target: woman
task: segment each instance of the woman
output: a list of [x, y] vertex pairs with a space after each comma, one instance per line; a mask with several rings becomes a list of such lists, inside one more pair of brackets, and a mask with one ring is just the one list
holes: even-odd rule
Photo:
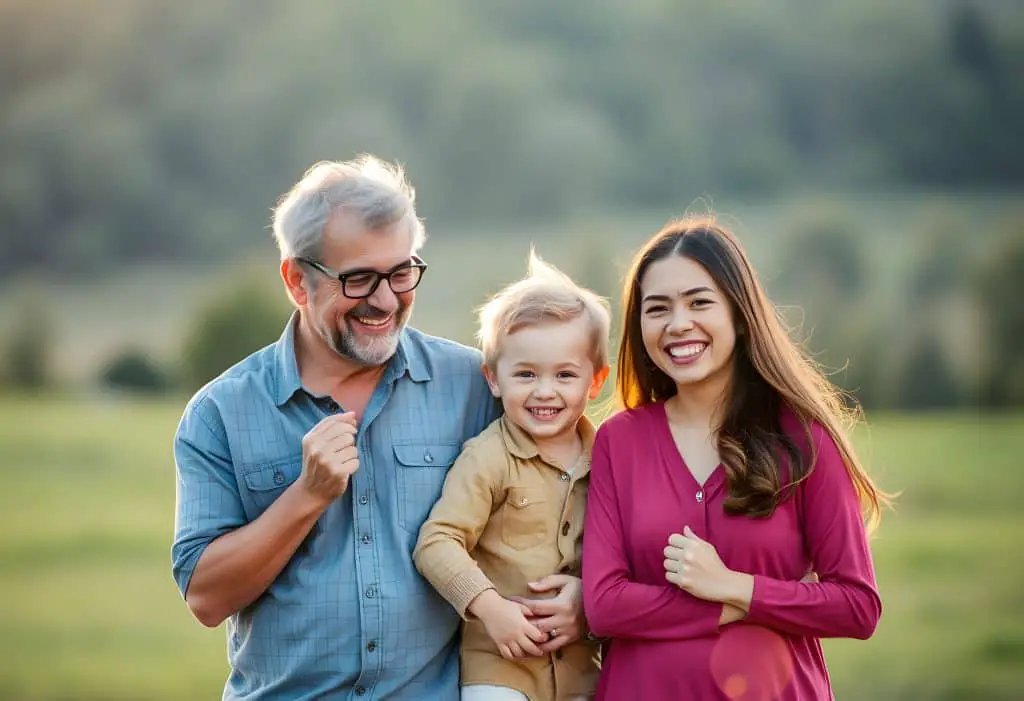
[[[624, 410], [602, 424], [595, 441], [582, 557], [584, 606], [592, 634], [609, 639], [596, 699], [691, 700], [828, 699], [833, 698], [819, 640], [825, 637], [869, 638], [882, 613], [863, 516], [873, 525], [887, 499], [865, 474], [841, 426], [847, 410], [839, 393], [789, 339], [738, 241], [712, 220], [687, 219], [669, 224], [640, 249], [624, 287], [624, 331], [618, 357], [617, 396]], [[820, 581], [803, 578], [812, 569]]]

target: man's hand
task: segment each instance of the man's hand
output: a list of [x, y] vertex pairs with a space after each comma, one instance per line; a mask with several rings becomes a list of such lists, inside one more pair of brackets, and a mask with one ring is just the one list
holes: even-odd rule
[[527, 618], [531, 610], [524, 605], [503, 597], [493, 589], [488, 589], [479, 595], [469, 604], [468, 611], [483, 623], [487, 633], [494, 642], [502, 656], [509, 660], [521, 659], [527, 656], [539, 656], [543, 654], [537, 645], [547, 639], [547, 635], [538, 630]]
[[582, 637], [586, 625], [582, 604], [582, 584], [580, 579], [569, 575], [553, 574], [528, 584], [531, 590], [538, 593], [555, 591], [559, 592], [552, 598], [518, 598], [514, 599], [528, 607], [532, 614], [530, 620], [549, 640], [540, 646], [541, 653], [549, 653], [578, 640]]
[[302, 444], [303, 453], [301, 474], [297, 481], [307, 492], [325, 504], [330, 503], [346, 491], [351, 475], [359, 468], [356, 444], [357, 421], [354, 413], [348, 412], [343, 414], [330, 416], [321, 421], [303, 437]]

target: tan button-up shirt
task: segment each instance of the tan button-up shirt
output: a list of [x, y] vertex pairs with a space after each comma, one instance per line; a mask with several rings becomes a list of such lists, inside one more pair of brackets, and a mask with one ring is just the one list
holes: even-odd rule
[[504, 685], [521, 691], [533, 701], [559, 700], [593, 693], [599, 669], [599, 647], [584, 638], [544, 657], [510, 661], [503, 658], [480, 621], [466, 611], [472, 599], [491, 587], [503, 596], [535, 597], [526, 584], [557, 572], [579, 577], [583, 527], [594, 427], [584, 416], [578, 424], [585, 451], [576, 464], [567, 468], [544, 460], [530, 436], [503, 415], [470, 441], [449, 471], [441, 496], [421, 529], [414, 556], [417, 568], [462, 616], [462, 684], [479, 683]]

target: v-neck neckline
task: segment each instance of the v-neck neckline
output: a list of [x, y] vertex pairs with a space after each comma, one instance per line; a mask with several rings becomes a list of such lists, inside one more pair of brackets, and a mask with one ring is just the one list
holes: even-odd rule
[[658, 426], [658, 434], [661, 438], [662, 448], [668, 455], [672, 468], [671, 472], [681, 474], [693, 489], [702, 494], [704, 498], [710, 497], [711, 493], [716, 492], [723, 486], [725, 479], [724, 467], [720, 461], [702, 484], [697, 480], [679, 449], [672, 434], [669, 419], [664, 401], [660, 401], [653, 404]]

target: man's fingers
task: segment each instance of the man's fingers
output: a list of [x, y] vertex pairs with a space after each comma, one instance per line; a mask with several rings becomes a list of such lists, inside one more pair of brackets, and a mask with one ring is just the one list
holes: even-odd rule
[[354, 446], [348, 446], [335, 453], [333, 458], [340, 464], [354, 463], [356, 468], [358, 465], [358, 449]]
[[332, 440], [323, 446], [322, 455], [331, 456], [335, 454], [348, 450], [356, 451], [355, 441], [353, 437], [341, 437]]
[[683, 563], [678, 560], [669, 558], [664, 560], [663, 565], [664, 569], [668, 572], [678, 572], [682, 571], [683, 567]]
[[514, 660], [515, 658], [511, 651], [510, 646], [502, 644], [498, 646], [500, 654], [506, 659], [510, 660]]
[[338, 434], [345, 433], [354, 434], [357, 430], [357, 425], [354, 414], [350, 412], [345, 414], [332, 415], [323, 419], [310, 430], [306, 437], [321, 437], [328, 438]]
[[356, 413], [351, 411], [349, 411], [341, 414], [335, 415], [340, 422], [344, 422], [350, 424], [353, 428], [357, 427], [358, 421]]

